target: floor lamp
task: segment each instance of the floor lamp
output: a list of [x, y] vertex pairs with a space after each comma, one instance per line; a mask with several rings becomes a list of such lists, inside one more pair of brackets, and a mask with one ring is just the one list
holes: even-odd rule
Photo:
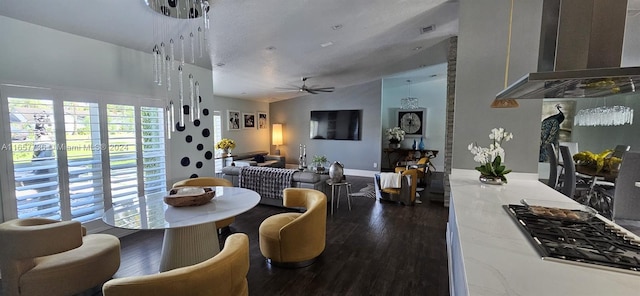
[[278, 123], [272, 125], [272, 145], [275, 145], [276, 147], [275, 151], [275, 155], [280, 155], [280, 151], [278, 148], [279, 145], [283, 145], [283, 125]]

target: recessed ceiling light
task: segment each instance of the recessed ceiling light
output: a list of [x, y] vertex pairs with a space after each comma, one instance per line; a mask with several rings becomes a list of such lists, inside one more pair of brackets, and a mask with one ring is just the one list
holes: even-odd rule
[[216, 66], [221, 67], [225, 66], [225, 63], [221, 62], [220, 62], [216, 64]]
[[276, 47], [274, 46], [268, 46], [270, 47], [266, 47], [266, 50], [272, 51], [276, 49]]
[[338, 24], [331, 27], [333, 30], [341, 30], [339, 29], [343, 28], [343, 25], [342, 24]]
[[420, 46], [418, 46], [412, 49], [415, 51], [417, 51], [422, 49], [422, 47]]
[[325, 47], [332, 46], [333, 44], [333, 42], [329, 41], [330, 42], [322, 43], [320, 46], [324, 48]]
[[243, 95], [244, 95], [248, 94], [245, 92], [240, 93]]
[[439, 75], [435, 74], [431, 74], [433, 75], [428, 76], [432, 78], [432, 77], [436, 77]]

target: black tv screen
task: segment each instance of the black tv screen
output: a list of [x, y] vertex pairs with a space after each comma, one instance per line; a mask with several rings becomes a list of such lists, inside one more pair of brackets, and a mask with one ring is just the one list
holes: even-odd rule
[[323, 110], [321, 111], [311, 111], [310, 130], [310, 139], [316, 139], [345, 140], [361, 140], [361, 120], [362, 110]]

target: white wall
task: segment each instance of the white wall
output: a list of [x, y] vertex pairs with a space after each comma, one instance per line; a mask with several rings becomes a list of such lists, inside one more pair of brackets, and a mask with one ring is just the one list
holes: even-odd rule
[[[165, 87], [156, 86], [153, 81], [153, 58], [150, 53], [142, 52], [16, 20], [0, 16], [0, 47], [3, 51], [0, 55], [0, 83], [7, 83], [39, 86], [149, 98], [165, 98], [172, 95], [178, 108], [177, 95], [178, 86], [177, 73], [172, 77], [173, 85], [172, 93], [168, 94]], [[213, 136], [205, 137], [201, 133], [206, 128], [213, 132], [213, 112], [208, 116], [201, 116], [202, 124], [198, 127], [187, 121], [185, 131], [174, 133], [167, 152], [168, 166], [167, 181], [169, 185], [178, 180], [187, 178], [193, 174], [211, 177], [214, 173], [214, 161], [205, 159], [205, 152], [215, 153]], [[210, 70], [186, 64], [184, 72], [186, 86], [188, 73], [192, 73], [200, 85], [200, 92], [203, 99], [202, 108], [206, 108], [210, 111], [232, 109], [245, 112], [268, 111], [268, 104], [213, 96], [212, 74]], [[268, 150], [268, 130], [244, 130], [228, 134], [225, 128], [222, 135], [238, 141], [237, 151]], [[191, 165], [185, 168], [179, 163], [183, 157], [190, 157]], [[201, 142], [205, 147], [203, 151], [199, 151], [194, 147]], [[198, 169], [194, 166], [197, 161], [203, 161], [203, 167]], [[185, 138], [189, 134], [194, 140], [188, 144]]]
[[[520, 107], [513, 109], [491, 109], [490, 105], [496, 94], [504, 88], [504, 82], [509, 22], [509, 1], [488, 0], [482, 1], [460, 0], [460, 13], [456, 86], [455, 116], [452, 164], [452, 168], [471, 169], [477, 166], [467, 148], [469, 143], [476, 141], [483, 146], [488, 146], [490, 128], [503, 127], [514, 134], [514, 139], [504, 144], [506, 152], [506, 166], [517, 172], [537, 173], [540, 129], [540, 117], [542, 100], [519, 100]], [[509, 71], [509, 84], [525, 74], [536, 71], [541, 17], [542, 1], [515, 1], [513, 18], [511, 52]]]
[[[445, 128], [446, 124], [446, 78], [442, 77], [434, 80], [416, 83], [411, 83], [410, 88], [411, 96], [418, 98], [418, 107], [427, 109], [427, 120], [424, 141], [426, 149], [435, 150], [439, 150], [439, 155], [431, 161], [439, 172], [444, 171]], [[383, 79], [383, 85], [382, 112], [381, 119], [383, 131], [389, 128], [396, 126], [395, 110], [401, 107], [401, 98], [409, 96], [409, 90], [407, 84], [390, 86]], [[400, 147], [409, 149], [412, 147], [414, 138], [405, 138]], [[387, 148], [388, 142], [383, 136], [382, 143], [382, 148]], [[416, 138], [419, 144], [420, 138]], [[444, 66], [446, 70], [446, 63]]]
[[220, 111], [222, 115], [222, 138], [228, 138], [236, 141], [236, 147], [232, 152], [237, 153], [256, 151], [270, 151], [270, 126], [271, 122], [268, 123], [269, 128], [257, 130], [257, 128], [251, 129], [227, 130], [227, 123], [229, 119], [227, 117], [227, 110], [239, 111], [241, 113], [253, 113], [257, 116], [257, 112], [264, 112], [268, 113], [267, 119], [269, 116], [269, 104], [265, 102], [259, 102], [216, 96], [214, 99], [213, 110]]

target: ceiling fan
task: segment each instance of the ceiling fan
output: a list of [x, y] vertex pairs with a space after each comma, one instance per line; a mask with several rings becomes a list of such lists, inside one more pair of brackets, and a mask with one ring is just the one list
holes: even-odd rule
[[276, 88], [280, 90], [278, 91], [285, 92], [295, 91], [302, 92], [306, 92], [312, 94], [316, 94], [322, 92], [333, 92], [335, 88], [333, 87], [319, 87], [315, 85], [313, 86], [306, 86], [306, 82], [309, 77], [302, 77], [302, 82], [303, 82], [302, 86], [298, 87], [280, 88]]

